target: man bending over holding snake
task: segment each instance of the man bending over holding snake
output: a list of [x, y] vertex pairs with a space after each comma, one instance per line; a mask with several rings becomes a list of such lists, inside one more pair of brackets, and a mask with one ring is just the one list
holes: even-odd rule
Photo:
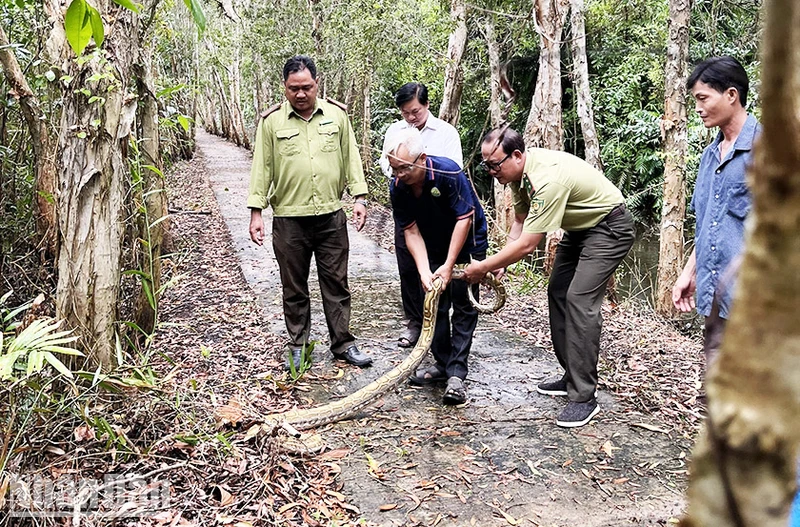
[[[405, 241], [417, 267], [424, 291], [430, 290], [434, 279], [441, 279], [445, 288], [440, 298], [431, 350], [436, 362], [432, 366], [418, 369], [410, 378], [411, 384], [424, 385], [447, 381], [443, 402], [447, 404], [460, 404], [466, 401], [465, 379], [467, 375], [467, 361], [478, 316], [468, 297], [468, 288], [472, 287], [477, 299], [477, 286], [471, 286], [460, 280], [450, 281], [454, 265], [484, 259], [488, 247], [485, 215], [473, 187], [458, 164], [448, 158], [426, 155], [419, 130], [413, 127], [398, 131], [387, 139], [384, 153], [388, 158], [393, 178], [389, 188], [395, 221], [403, 230]], [[452, 305], [453, 311], [452, 319], [448, 314]]]
[[510, 184], [514, 203], [515, 217], [505, 248], [483, 261], [470, 264], [465, 271], [465, 279], [472, 284], [482, 279], [488, 271], [504, 267], [521, 259], [532, 252], [547, 233], [561, 228], [567, 231], [558, 246], [548, 288], [551, 336], [556, 357], [565, 372], [561, 379], [539, 384], [536, 389], [541, 394], [567, 396], [568, 404], [557, 418], [556, 424], [563, 427], [579, 427], [589, 422], [599, 411], [595, 397], [598, 375], [597, 369], [602, 318], [600, 310], [607, 282], [634, 242], [634, 225], [619, 189], [590, 164], [568, 153], [537, 148], [527, 149], [520, 134], [511, 128], [491, 130], [481, 144], [482, 164], [501, 184]]

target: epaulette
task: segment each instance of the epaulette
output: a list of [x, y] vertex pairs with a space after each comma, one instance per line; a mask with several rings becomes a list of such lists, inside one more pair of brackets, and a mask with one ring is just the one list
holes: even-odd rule
[[282, 104], [278, 103], [268, 108], [268, 109], [261, 113], [261, 118], [265, 118], [269, 116], [271, 114], [280, 109], [281, 105]]
[[327, 96], [326, 101], [340, 108], [341, 109], [346, 113], [348, 110], [348, 106], [345, 104], [329, 97], [328, 98]]

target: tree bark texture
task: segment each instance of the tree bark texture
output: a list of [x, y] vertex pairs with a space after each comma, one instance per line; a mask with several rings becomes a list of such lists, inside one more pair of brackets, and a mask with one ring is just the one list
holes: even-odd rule
[[528, 147], [542, 147], [563, 151], [563, 140], [561, 70], [561, 36], [570, 0], [534, 0], [534, 12], [540, 44], [539, 70], [531, 107], [525, 129], [524, 138]]
[[[142, 52], [142, 58], [134, 69], [137, 78], [138, 110], [139, 114], [137, 136], [141, 158], [141, 185], [139, 189], [137, 199], [143, 201], [146, 214], [140, 215], [138, 240], [140, 269], [149, 276], [148, 285], [143, 285], [138, 294], [134, 309], [134, 315], [137, 325], [149, 334], [153, 332], [157, 322], [158, 291], [161, 284], [161, 255], [165, 234], [168, 229], [168, 220], [162, 220], [167, 214], [167, 201], [162, 174], [163, 166], [161, 162], [159, 145], [158, 106], [155, 94], [151, 62], [152, 48], [144, 48]], [[149, 166], [156, 168], [152, 171]], [[151, 305], [152, 299], [155, 305]]]
[[[563, 151], [562, 98], [561, 75], [561, 37], [570, 0], [534, 0], [534, 14], [540, 39], [539, 70], [531, 110], [528, 117], [524, 135], [525, 142], [528, 147], [539, 147]], [[560, 229], [548, 234], [545, 249], [545, 260], [544, 273], [549, 275], [555, 256], [555, 248], [563, 236], [563, 231]]]
[[367, 61], [367, 67], [363, 76], [362, 97], [361, 142], [361, 157], [365, 173], [369, 173], [373, 164], [371, 148], [371, 102], [370, 98], [371, 78], [371, 62]]
[[439, 118], [448, 122], [454, 126], [457, 126], [460, 114], [460, 105], [463, 88], [463, 81], [462, 60], [466, 47], [467, 35], [466, 12], [466, 4], [464, 0], [451, 0], [451, 19], [455, 25], [454, 29], [449, 38], [446, 64], [445, 69], [443, 98], [439, 113]]
[[584, 143], [586, 161], [602, 172], [603, 168], [600, 153], [600, 145], [598, 135], [595, 126], [592, 98], [589, 81], [588, 62], [586, 51], [585, 14], [584, 0], [571, 0], [571, 49], [573, 61], [573, 69], [574, 85], [577, 98], [577, 111], [580, 122]]
[[[484, 26], [484, 35], [486, 39], [489, 63], [491, 90], [489, 111], [491, 120], [491, 129], [496, 128], [504, 124], [507, 112], [504, 112], [503, 91], [501, 87], [501, 70], [500, 47], [496, 37], [494, 20], [489, 19]], [[502, 184], [497, 179], [492, 178], [494, 204], [495, 210], [494, 218], [495, 222], [495, 231], [502, 235], [508, 232], [513, 221], [514, 215], [510, 188]]]
[[[126, 158], [126, 152], [136, 111], [136, 99], [127, 95], [133, 65], [138, 59], [138, 16], [126, 9], [96, 5], [107, 25], [103, 52], [81, 64], [74, 60], [65, 60], [60, 69], [73, 79], [63, 86], [61, 128], [57, 157], [59, 180], [58, 206], [60, 244], [56, 304], [58, 316], [66, 320], [68, 327], [75, 328], [80, 338], [80, 348], [86, 352], [90, 361], [108, 367], [114, 363], [115, 338], [120, 292], [121, 261], [126, 210], [125, 196], [129, 173]], [[87, 88], [96, 96], [104, 97], [104, 101], [89, 102], [89, 98], [75, 88]], [[69, 45], [63, 39], [58, 47], [65, 56]], [[100, 80], [90, 81], [92, 75], [100, 76]]]
[[241, 100], [241, 81], [240, 62], [237, 51], [237, 58], [232, 62], [230, 83], [231, 89], [231, 109], [234, 125], [237, 130], [237, 134], [241, 139], [240, 145], [250, 150], [250, 142], [245, 129], [244, 121], [241, 109], [242, 105]]
[[686, 89], [689, 36], [689, 27], [691, 16], [691, 0], [670, 0], [669, 29], [665, 75], [665, 111], [662, 123], [664, 132], [665, 166], [660, 234], [660, 245], [657, 282], [656, 309], [662, 316], [671, 316], [674, 312], [671, 294], [673, 286], [681, 273], [684, 260], [684, 239], [683, 224], [685, 216], [685, 173], [688, 142], [687, 131]]
[[749, 177], [754, 200], [735, 300], [720, 353], [710, 370], [707, 389], [709, 405], [705, 433], [694, 449], [687, 515], [681, 522], [681, 526], [732, 526], [785, 527], [795, 487], [794, 475], [800, 437], [800, 325], [796, 322], [800, 307], [800, 154], [800, 12], [800, 4], [793, 0], [773, 0], [766, 3], [766, 21], [761, 94], [763, 105], [763, 132], [754, 149], [754, 162]]
[[7, 81], [11, 87], [11, 95], [18, 100], [31, 137], [35, 160], [36, 212], [35, 216], [38, 235], [43, 242], [46, 255], [49, 259], [55, 259], [57, 255], [57, 210], [55, 202], [56, 196], [56, 168], [54, 146], [55, 142], [47, 126], [47, 121], [38, 101], [23, 74], [4, 29], [0, 25], [0, 62]]

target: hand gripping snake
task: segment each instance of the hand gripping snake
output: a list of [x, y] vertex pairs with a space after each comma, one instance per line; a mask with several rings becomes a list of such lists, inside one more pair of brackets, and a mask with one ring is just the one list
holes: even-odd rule
[[[443, 289], [442, 280], [437, 277], [433, 282], [433, 286], [425, 295], [423, 305], [423, 323], [419, 339], [412, 351], [400, 364], [379, 378], [346, 397], [317, 407], [290, 410], [282, 413], [268, 415], [263, 419], [262, 430], [273, 436], [281, 427], [296, 436], [301, 435], [296, 431], [314, 428], [352, 417], [390, 391], [397, 387], [417, 369], [425, 357], [432, 344], [439, 300]], [[486, 305], [478, 303], [474, 296], [472, 287], [468, 288], [469, 301], [479, 313], [494, 313], [503, 307], [506, 299], [505, 286], [491, 273], [487, 273], [480, 283], [494, 290], [494, 298], [492, 303]], [[453, 270], [452, 279], [464, 279], [464, 266], [456, 266]]]

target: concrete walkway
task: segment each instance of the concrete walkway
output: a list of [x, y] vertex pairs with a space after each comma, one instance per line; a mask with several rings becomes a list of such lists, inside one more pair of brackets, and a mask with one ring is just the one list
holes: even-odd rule
[[[681, 512], [686, 441], [629, 423], [610, 394], [600, 392], [598, 399], [603, 411], [591, 424], [573, 431], [557, 428], [553, 420], [565, 400], [538, 395], [534, 390], [536, 383], [557, 373], [557, 365], [552, 354], [531, 347], [489, 315], [480, 319], [470, 359], [468, 404], [457, 409], [441, 406], [442, 387], [419, 389], [407, 385], [386, 397], [360, 419], [338, 423], [321, 431], [331, 449], [350, 448], [349, 454], [339, 461], [344, 494], [357, 506], [366, 523], [378, 525], [509, 525], [578, 526], [666, 525]], [[313, 281], [313, 338], [320, 340], [309, 382], [309, 396], [318, 404], [351, 393], [399, 363], [407, 352], [397, 348], [395, 340], [400, 328], [400, 296], [394, 256], [351, 228], [350, 284], [353, 294], [353, 328], [362, 349], [375, 357], [374, 367], [364, 370], [331, 363], [317, 285]], [[249, 241], [246, 201], [250, 166], [250, 153], [213, 136], [198, 131], [198, 149], [206, 160], [209, 178], [240, 259], [244, 276], [263, 304], [265, 321], [276, 334], [286, 335], [282, 315], [280, 280], [269, 237], [262, 248]]]

